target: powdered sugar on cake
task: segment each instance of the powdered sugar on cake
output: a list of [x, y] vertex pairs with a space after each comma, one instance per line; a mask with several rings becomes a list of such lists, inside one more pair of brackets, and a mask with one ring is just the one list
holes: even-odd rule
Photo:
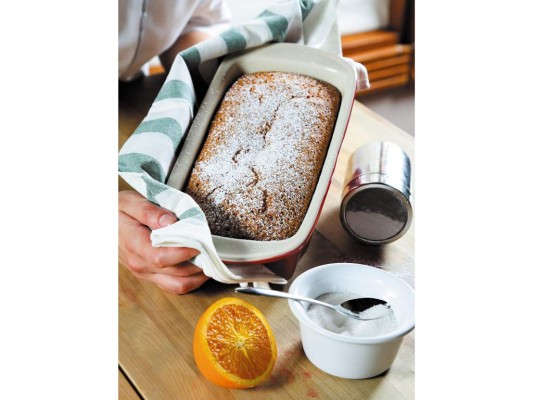
[[339, 100], [338, 91], [331, 86], [302, 75], [278, 72], [263, 72], [244, 75], [228, 91], [212, 123], [208, 137], [193, 170], [187, 190], [200, 205], [204, 211], [213, 233], [218, 235], [258, 240], [276, 240], [288, 238], [296, 232], [308, 208], [324, 160], [336, 117]]

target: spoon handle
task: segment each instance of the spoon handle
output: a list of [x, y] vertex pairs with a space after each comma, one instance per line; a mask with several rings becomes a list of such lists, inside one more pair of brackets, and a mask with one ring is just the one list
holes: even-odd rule
[[236, 292], [254, 295], [262, 295], [271, 297], [282, 298], [290, 299], [300, 301], [304, 301], [317, 304], [323, 306], [330, 308], [335, 310], [336, 309], [333, 305], [309, 298], [293, 294], [289, 294], [284, 292], [267, 289], [256, 288], [252, 287], [239, 287], [234, 289]]

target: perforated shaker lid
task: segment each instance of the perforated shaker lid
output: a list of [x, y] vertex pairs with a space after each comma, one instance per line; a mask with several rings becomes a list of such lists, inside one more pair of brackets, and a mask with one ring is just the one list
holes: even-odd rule
[[409, 202], [397, 189], [383, 184], [367, 184], [354, 189], [345, 196], [341, 209], [341, 219], [344, 226], [354, 237], [366, 243], [373, 244], [383, 244], [388, 243], [402, 236], [409, 228], [412, 217], [412, 210]]

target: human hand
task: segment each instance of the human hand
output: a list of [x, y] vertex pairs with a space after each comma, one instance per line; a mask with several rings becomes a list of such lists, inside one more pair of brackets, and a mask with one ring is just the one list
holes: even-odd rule
[[186, 261], [200, 253], [197, 250], [185, 247], [163, 247], [157, 248], [152, 246], [150, 238], [151, 231], [171, 224], [177, 221], [176, 216], [171, 212], [152, 203], [133, 190], [119, 191], [119, 260], [138, 278], [149, 281], [163, 289], [178, 294], [184, 294], [202, 285], [210, 277], [204, 276], [202, 269]]

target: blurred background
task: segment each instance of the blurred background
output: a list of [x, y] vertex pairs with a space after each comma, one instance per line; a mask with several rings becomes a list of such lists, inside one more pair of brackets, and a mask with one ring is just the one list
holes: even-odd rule
[[371, 88], [364, 91], [358, 92], [358, 100], [410, 134], [415, 136], [415, 72], [414, 55], [415, 33], [415, 7], [414, 0], [340, 0], [338, 16], [338, 21], [343, 51], [343, 55], [351, 58], [365, 65], [369, 73]]

